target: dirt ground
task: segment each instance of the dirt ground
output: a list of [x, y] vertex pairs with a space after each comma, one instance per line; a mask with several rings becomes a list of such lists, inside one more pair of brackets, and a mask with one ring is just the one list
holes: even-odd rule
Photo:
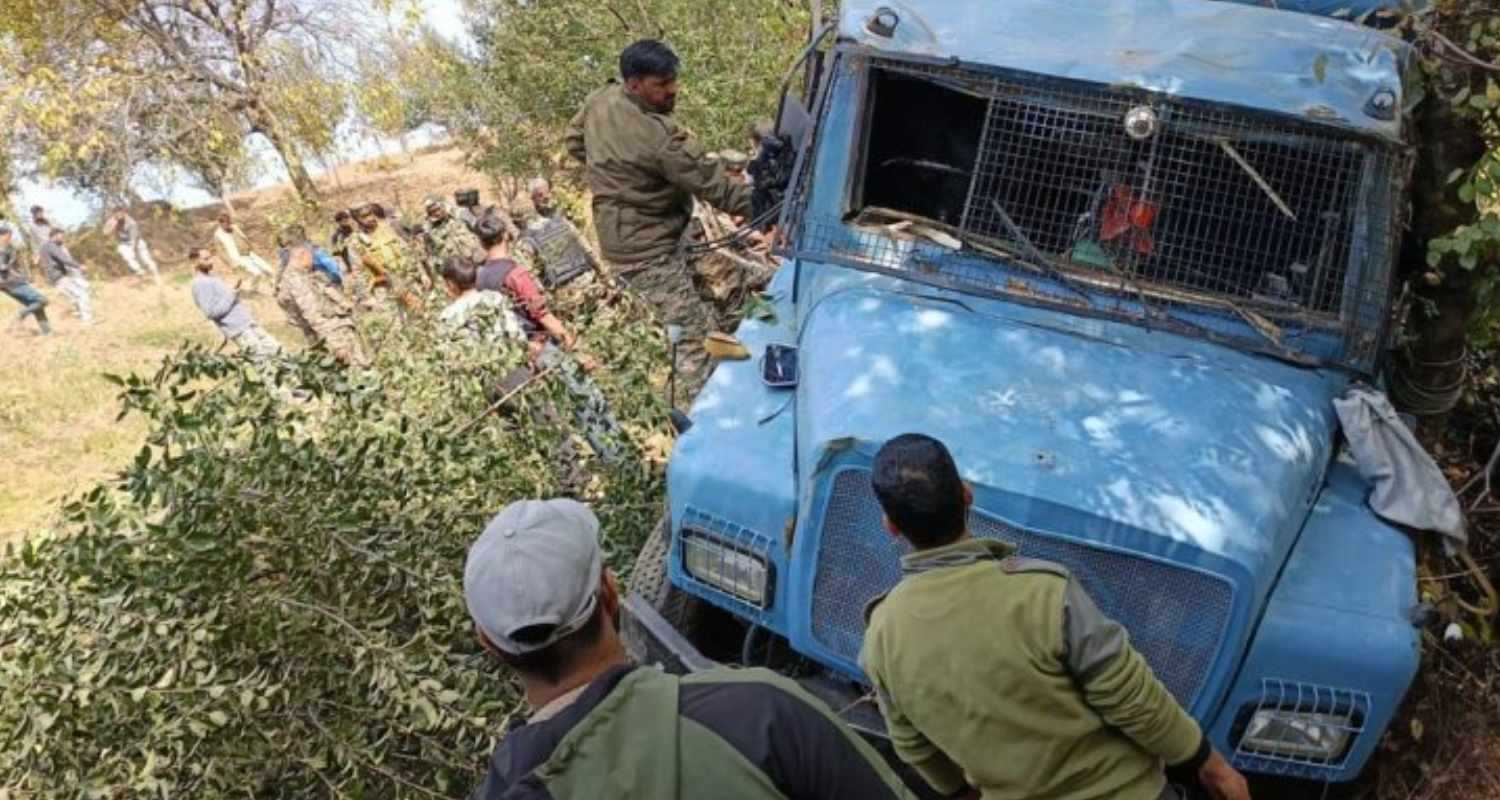
[[[96, 229], [79, 232], [69, 243], [75, 255], [89, 267], [99, 325], [88, 329], [73, 318], [68, 300], [41, 282], [36, 287], [50, 298], [54, 335], [42, 338], [29, 320], [20, 332], [0, 327], [0, 450], [7, 454], [6, 480], [0, 482], [0, 543], [53, 525], [60, 500], [72, 492], [89, 488], [127, 462], [141, 446], [145, 428], [135, 419], [117, 420], [116, 388], [103, 378], [104, 374], [150, 373], [162, 357], [186, 341], [215, 344], [222, 338], [192, 303], [188, 288], [191, 273], [185, 257], [190, 247], [212, 245], [213, 220], [223, 209], [216, 205], [180, 211], [156, 207], [134, 211], [164, 273], [161, 286], [135, 281]], [[418, 152], [412, 161], [400, 156], [347, 165], [319, 180], [327, 213], [369, 200], [414, 211], [425, 193], [436, 192], [449, 196], [458, 188], [480, 188], [488, 202], [496, 190], [488, 179], [465, 168], [456, 150], [442, 149]], [[262, 257], [274, 259], [274, 221], [289, 219], [294, 200], [286, 186], [235, 195], [236, 217]], [[301, 335], [287, 326], [267, 287], [263, 294], [246, 296], [260, 321], [285, 345], [303, 346]], [[326, 226], [309, 226], [314, 237], [326, 236]]]

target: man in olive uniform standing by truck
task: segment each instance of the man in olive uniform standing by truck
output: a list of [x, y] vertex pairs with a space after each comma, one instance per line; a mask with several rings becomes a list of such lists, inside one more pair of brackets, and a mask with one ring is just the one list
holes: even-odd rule
[[1245, 781], [1216, 750], [1131, 644], [1123, 627], [1103, 615], [1076, 578], [1059, 564], [1017, 556], [1014, 544], [971, 537], [966, 526], [973, 497], [945, 446], [927, 435], [907, 434], [890, 439], [875, 457], [871, 479], [889, 533], [908, 541], [916, 550], [902, 559], [903, 580], [887, 595], [869, 604], [861, 664], [874, 685], [895, 753], [944, 796], [973, 790], [988, 798], [1045, 798], [1049, 800], [1177, 800], [1183, 796], [1164, 779], [1163, 764], [1194, 774], [1213, 800], [1250, 800]]
[[694, 266], [683, 245], [693, 213], [694, 196], [734, 216], [751, 217], [751, 194], [749, 186], [728, 176], [721, 165], [707, 158], [698, 143], [671, 115], [675, 107], [679, 59], [663, 42], [643, 39], [624, 49], [620, 59], [621, 83], [613, 83], [591, 94], [571, 123], [565, 142], [570, 155], [586, 164], [595, 224], [603, 256], [613, 274], [648, 299], [664, 322], [681, 326], [685, 333], [679, 351], [684, 385], [694, 394], [706, 378], [710, 367], [701, 342], [712, 326], [714, 312], [702, 298], [694, 282]]

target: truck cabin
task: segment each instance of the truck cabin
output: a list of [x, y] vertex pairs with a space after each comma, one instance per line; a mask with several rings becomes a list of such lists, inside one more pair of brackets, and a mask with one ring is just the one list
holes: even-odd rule
[[[1340, 453], [1332, 398], [1375, 373], [1386, 339], [1406, 166], [1402, 139], [1404, 46], [1375, 30], [1308, 14], [1212, 0], [967, 2], [847, 0], [834, 44], [824, 53], [782, 218], [786, 263], [771, 286], [772, 317], [745, 321], [736, 334], [751, 353], [797, 347], [799, 379], [770, 385], [757, 360], [721, 363], [698, 399], [668, 467], [669, 512], [658, 562], [674, 589], [731, 620], [729, 656], [805, 676], [837, 707], [858, 708], [863, 605], [898, 582], [903, 546], [884, 533], [867, 475], [880, 442], [912, 430], [946, 441], [976, 494], [970, 532], [1016, 542], [1022, 554], [1064, 564], [1123, 626], [1168, 688], [1243, 770], [1331, 781], [1350, 780], [1367, 761], [1417, 670], [1412, 542], [1363, 506], [1367, 488]], [[879, 719], [849, 720], [878, 734]]]

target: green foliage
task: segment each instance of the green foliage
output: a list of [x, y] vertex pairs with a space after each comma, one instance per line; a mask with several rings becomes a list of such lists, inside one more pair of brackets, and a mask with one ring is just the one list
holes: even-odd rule
[[1431, 219], [1446, 220], [1447, 231], [1424, 230], [1428, 284], [1442, 283], [1448, 270], [1468, 272], [1462, 279], [1478, 293], [1479, 302], [1470, 327], [1481, 346], [1490, 340], [1500, 319], [1500, 306], [1493, 302], [1500, 279], [1500, 8], [1488, 0], [1442, 0], [1400, 19], [1398, 28], [1418, 45], [1422, 103], [1443, 105], [1444, 127], [1460, 126], [1466, 130], [1453, 140], [1448, 132], [1429, 132], [1434, 140], [1415, 143], [1429, 151], [1425, 164], [1437, 164], [1472, 150], [1452, 143], [1467, 137], [1476, 143], [1477, 158], [1465, 158], [1444, 168], [1437, 180], [1446, 182], [1441, 199], [1422, 198]]
[[[150, 420], [150, 440], [113, 486], [101, 486], [68, 503], [69, 535], [31, 540], [0, 563], [0, 741], [0, 784], [23, 797], [385, 797], [463, 796], [477, 779], [494, 742], [520, 701], [514, 688], [476, 645], [460, 591], [463, 553], [490, 515], [508, 500], [572, 491], [596, 504], [608, 558], [621, 571], [660, 513], [661, 465], [633, 455], [615, 469], [592, 459], [565, 411], [571, 401], [556, 381], [542, 380], [464, 435], [455, 434], [490, 403], [489, 386], [524, 356], [519, 346], [479, 346], [417, 325], [393, 326], [367, 320], [367, 333], [380, 349], [375, 370], [350, 374], [316, 354], [260, 368], [238, 357], [186, 347], [151, 376], [119, 377], [124, 411]], [[597, 377], [636, 447], [653, 448], [662, 437], [664, 341], [628, 299], [610, 307], [591, 298], [571, 314], [588, 350], [605, 362]]]
[[781, 76], [809, 36], [810, 14], [806, 4], [774, 0], [750, 0], [733, 3], [706, 3], [695, 0], [645, 0], [631, 5], [572, 0], [538, 3], [527, 0], [480, 0], [475, 5], [481, 54], [472, 62], [450, 52], [441, 86], [450, 103], [439, 116], [460, 134], [481, 166], [520, 175], [551, 163], [560, 150], [561, 131], [587, 95], [617, 75], [619, 52], [632, 41], [646, 37], [662, 38], [674, 47], [683, 63], [677, 113], [710, 149], [749, 147], [744, 129], [753, 119], [772, 115]]

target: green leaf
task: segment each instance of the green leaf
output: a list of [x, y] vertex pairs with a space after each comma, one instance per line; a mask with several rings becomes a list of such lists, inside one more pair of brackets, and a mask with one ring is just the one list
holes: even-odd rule
[[1325, 82], [1329, 60], [1329, 56], [1325, 53], [1320, 53], [1315, 59], [1313, 63], [1313, 73], [1316, 81], [1321, 84]]

